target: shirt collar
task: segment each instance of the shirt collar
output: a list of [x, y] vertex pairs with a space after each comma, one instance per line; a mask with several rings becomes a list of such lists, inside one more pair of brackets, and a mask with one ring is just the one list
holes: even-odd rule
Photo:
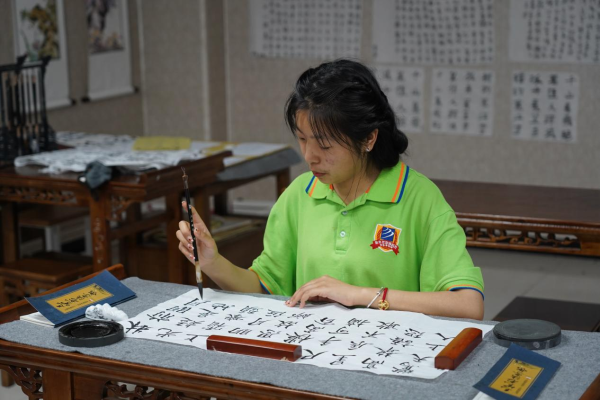
[[317, 177], [313, 175], [305, 189], [305, 192], [311, 197], [317, 199], [321, 199], [326, 198], [331, 190], [330, 185], [325, 184], [319, 181]]
[[400, 162], [393, 167], [382, 170], [377, 178], [367, 193], [367, 200], [388, 203], [399, 203], [405, 192], [406, 183], [409, 175], [410, 167], [402, 162]]
[[[388, 203], [399, 203], [405, 192], [405, 188], [410, 169], [405, 163], [400, 162], [393, 167], [382, 170], [377, 178], [367, 192], [367, 200]], [[322, 199], [327, 198], [332, 191], [331, 186], [323, 183], [313, 175], [305, 189], [306, 194], [315, 199]]]

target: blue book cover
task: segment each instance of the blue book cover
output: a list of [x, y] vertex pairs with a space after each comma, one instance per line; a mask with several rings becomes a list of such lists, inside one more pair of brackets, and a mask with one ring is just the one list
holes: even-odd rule
[[500, 359], [478, 383], [474, 385], [475, 388], [497, 400], [512, 400], [516, 399], [529, 400], [536, 399], [553, 376], [561, 363], [512, 343], [509, 348]]
[[104, 271], [90, 279], [56, 292], [43, 296], [27, 298], [27, 301], [39, 312], [56, 326], [67, 323], [83, 316], [87, 307], [98, 304], [105, 304], [114, 305], [131, 299], [136, 297], [135, 293], [123, 284], [108, 271]]

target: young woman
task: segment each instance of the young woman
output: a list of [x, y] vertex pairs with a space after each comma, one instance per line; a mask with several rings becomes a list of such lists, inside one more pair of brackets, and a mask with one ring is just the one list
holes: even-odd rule
[[[466, 237], [453, 212], [434, 183], [399, 160], [408, 145], [407, 137], [396, 127], [396, 116], [370, 70], [359, 62], [340, 60], [309, 69], [300, 76], [285, 106], [286, 121], [299, 143], [302, 154], [311, 171], [296, 178], [278, 200], [270, 213], [264, 239], [264, 250], [248, 270], [238, 268], [220, 255], [216, 245], [205, 225], [194, 210], [199, 262], [203, 271], [223, 289], [241, 292], [259, 292], [291, 296], [286, 305], [304, 307], [306, 301], [335, 301], [347, 306], [367, 306], [417, 312], [433, 315], [479, 319], [483, 317], [483, 281], [480, 269], [475, 267], [465, 247]], [[193, 263], [192, 241], [188, 222], [181, 221], [177, 235], [181, 252]]]

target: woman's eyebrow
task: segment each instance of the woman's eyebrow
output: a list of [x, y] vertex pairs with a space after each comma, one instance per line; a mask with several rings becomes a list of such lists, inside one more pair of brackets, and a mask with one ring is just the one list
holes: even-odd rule
[[299, 133], [305, 136], [308, 136], [308, 138], [312, 139], [316, 139], [319, 140], [325, 137], [324, 135], [317, 134], [313, 134], [309, 136], [305, 134], [298, 126], [296, 129], [297, 133]]

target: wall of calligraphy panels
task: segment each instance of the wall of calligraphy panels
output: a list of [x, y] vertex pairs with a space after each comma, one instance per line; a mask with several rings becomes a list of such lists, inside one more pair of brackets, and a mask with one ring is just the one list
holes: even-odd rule
[[414, 64], [479, 64], [492, 62], [494, 58], [494, 23], [493, 0], [482, 0], [478, 1], [462, 0], [429, 1], [415, 0], [378, 0], [373, 3], [373, 57], [376, 62], [394, 62]]
[[[597, 55], [600, 18], [597, 0], [546, 1], [460, 0], [455, 1], [363, 0], [361, 4], [361, 30], [359, 60], [381, 72], [379, 79], [394, 108], [405, 113], [398, 120], [409, 137], [409, 154], [404, 158], [413, 168], [433, 178], [588, 188], [600, 188], [596, 171], [600, 170], [600, 160], [594, 152], [600, 147], [600, 116], [595, 105], [600, 103], [600, 72]], [[225, 9], [228, 75], [228, 139], [233, 140], [254, 140], [295, 143], [282, 118], [283, 106], [298, 76], [306, 69], [338, 56], [333, 54], [319, 58], [256, 56], [247, 45], [252, 3], [227, 0]], [[232, 197], [271, 199], [270, 183], [234, 191]], [[482, 93], [482, 82], [477, 90], [467, 84], [466, 76], [491, 77], [491, 92]], [[399, 70], [409, 75], [416, 70], [420, 74], [402, 83], [397, 79]], [[516, 82], [522, 72], [525, 77], [538, 76], [537, 83]], [[460, 79], [450, 84], [450, 71], [454, 71]], [[294, 176], [307, 169], [304, 165], [292, 171]], [[553, 108], [558, 111], [554, 118], [549, 116]], [[480, 118], [487, 123], [482, 131]], [[437, 97], [436, 90], [447, 93]]]
[[301, 57], [306, 58], [359, 57], [362, 19], [362, 4], [360, 0], [252, 0], [250, 11], [250, 51], [257, 55], [267, 57]]
[[128, 338], [139, 338], [169, 342], [206, 349], [206, 338], [214, 334], [302, 345], [302, 358], [295, 363], [304, 363], [327, 368], [366, 371], [372, 373], [433, 379], [445, 372], [434, 368], [434, 358], [463, 328], [474, 327], [481, 329], [484, 335], [492, 329], [491, 325], [441, 320], [414, 313], [365, 309], [351, 310], [336, 304], [289, 308], [282, 301], [266, 297], [255, 297], [204, 290], [204, 300], [198, 299], [198, 293], [195, 289], [176, 298], [156, 306], [122, 323]]
[[536, 0], [512, 0], [510, 7], [510, 33], [509, 48], [511, 61], [532, 62], [537, 62], [600, 63], [600, 3], [596, 0], [579, 0], [575, 1], [553, 0], [540, 1]]

